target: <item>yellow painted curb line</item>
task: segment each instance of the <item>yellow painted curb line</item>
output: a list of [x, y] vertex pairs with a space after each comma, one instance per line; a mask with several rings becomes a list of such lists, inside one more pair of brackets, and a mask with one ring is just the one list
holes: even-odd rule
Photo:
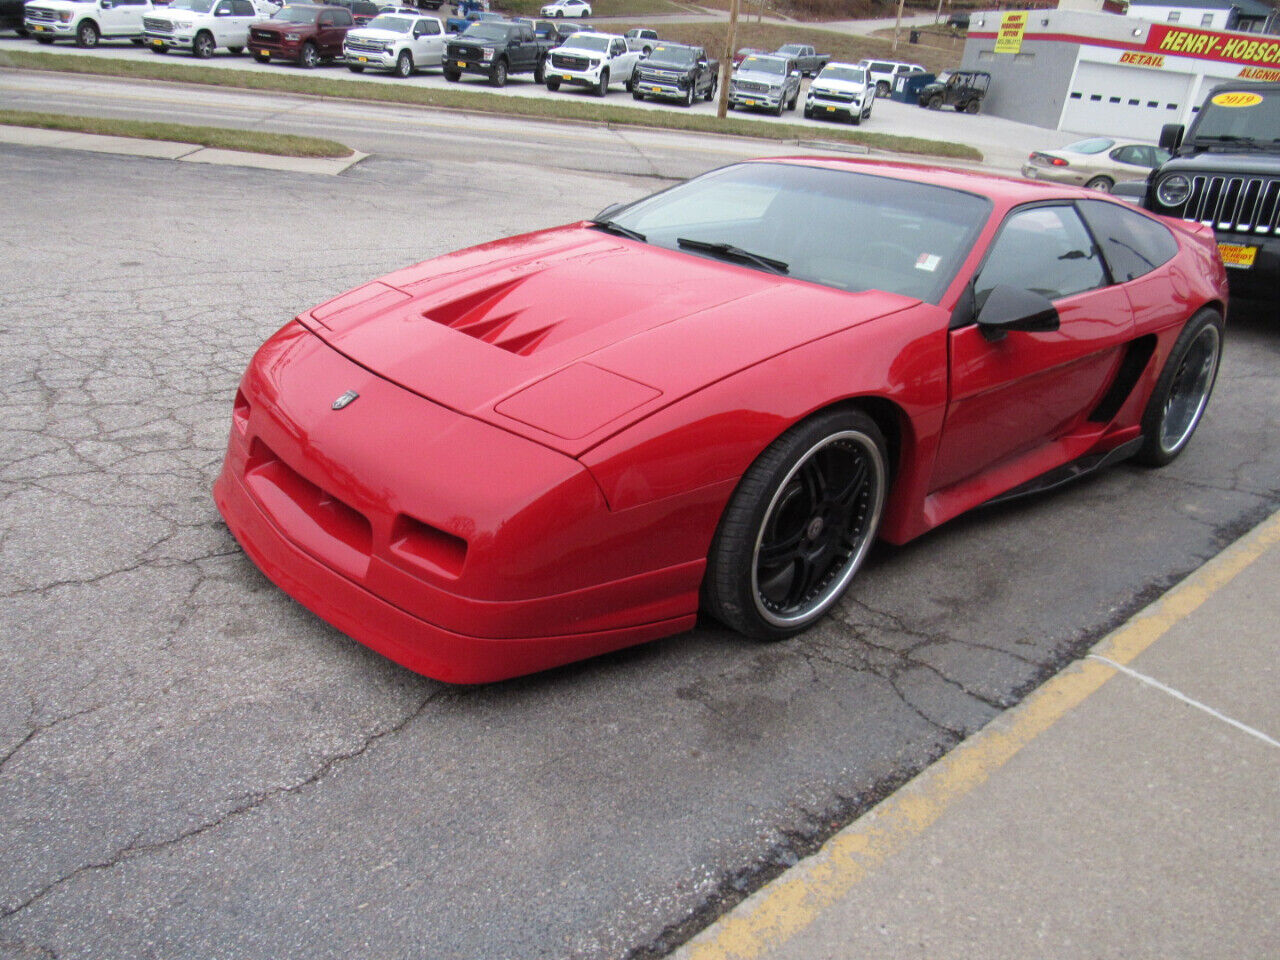
[[[1018, 706], [1001, 715], [829, 841], [816, 854], [757, 892], [675, 953], [680, 960], [755, 960], [791, 939], [900, 849], [938, 820], [951, 804], [981, 784], [1021, 749], [1108, 681], [1118, 671], [1094, 658], [1078, 660], [1044, 684]], [[1280, 513], [1276, 513], [1098, 643], [1091, 652], [1121, 665], [1127, 664], [1280, 541]]]

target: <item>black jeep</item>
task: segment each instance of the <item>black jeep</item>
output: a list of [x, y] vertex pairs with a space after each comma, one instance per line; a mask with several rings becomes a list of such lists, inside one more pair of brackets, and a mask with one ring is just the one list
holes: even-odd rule
[[1234, 82], [1212, 88], [1186, 135], [1181, 124], [1165, 125], [1159, 144], [1176, 155], [1150, 173], [1142, 200], [1144, 207], [1154, 212], [1211, 225], [1216, 234], [1233, 295], [1274, 301], [1280, 297], [1280, 83]]

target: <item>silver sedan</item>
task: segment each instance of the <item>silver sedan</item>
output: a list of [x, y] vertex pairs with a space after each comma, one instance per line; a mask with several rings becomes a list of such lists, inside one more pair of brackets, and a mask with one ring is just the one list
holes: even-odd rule
[[1083, 186], [1108, 193], [1118, 181], [1145, 179], [1150, 170], [1170, 159], [1170, 153], [1158, 147], [1140, 143], [1119, 141], [1104, 137], [1095, 137], [1079, 141], [1055, 150], [1033, 151], [1022, 165], [1023, 177]]

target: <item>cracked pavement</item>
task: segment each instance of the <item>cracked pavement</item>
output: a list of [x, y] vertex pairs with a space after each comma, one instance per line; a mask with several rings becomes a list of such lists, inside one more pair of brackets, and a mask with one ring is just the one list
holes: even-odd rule
[[475, 242], [569, 220], [652, 190], [653, 180], [474, 163], [462, 179], [453, 165], [406, 159], [366, 161], [337, 179], [229, 168], [193, 169], [161, 161], [0, 146], [10, 212], [0, 227], [0, 542], [4, 643], [0, 648], [0, 957], [658, 957], [985, 722], [1280, 503], [1280, 335], [1273, 315], [1232, 316], [1218, 392], [1188, 453], [1162, 472], [1125, 465], [1046, 495], [976, 512], [902, 548], [879, 547], [834, 616], [794, 641], [764, 647], [711, 627], [532, 678], [479, 688], [451, 688], [405, 672], [328, 627], [270, 585], [232, 542], [208, 494], [221, 460], [235, 385], [255, 346], [298, 310], [394, 267]]

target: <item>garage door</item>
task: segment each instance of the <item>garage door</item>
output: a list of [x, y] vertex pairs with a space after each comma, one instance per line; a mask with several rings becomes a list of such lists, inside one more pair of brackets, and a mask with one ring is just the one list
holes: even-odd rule
[[1059, 129], [1075, 133], [1106, 135], [1156, 141], [1164, 124], [1182, 122], [1193, 78], [1191, 74], [1179, 73], [1163, 70], [1079, 61], [1063, 110]]

